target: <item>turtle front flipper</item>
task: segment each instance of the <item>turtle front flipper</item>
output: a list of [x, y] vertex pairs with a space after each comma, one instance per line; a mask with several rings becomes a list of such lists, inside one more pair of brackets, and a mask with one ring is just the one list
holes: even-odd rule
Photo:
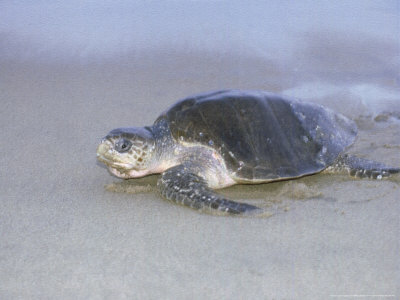
[[327, 169], [328, 172], [338, 172], [347, 171], [350, 175], [355, 177], [362, 178], [380, 179], [391, 176], [393, 174], [400, 173], [400, 168], [389, 167], [382, 163], [353, 156], [348, 154], [344, 154], [339, 156], [334, 163], [334, 164]]
[[165, 171], [162, 175], [157, 184], [163, 197], [174, 202], [202, 211], [216, 211], [228, 214], [242, 214], [261, 210], [257, 207], [249, 204], [235, 202], [224, 198], [223, 196], [219, 195], [209, 188], [205, 180], [199, 176], [190, 171], [190, 169], [182, 165], [178, 165]]

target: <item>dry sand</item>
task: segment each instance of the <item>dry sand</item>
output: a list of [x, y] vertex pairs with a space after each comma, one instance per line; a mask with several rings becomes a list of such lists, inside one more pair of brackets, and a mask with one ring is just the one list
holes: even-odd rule
[[260, 218], [221, 217], [198, 213], [163, 200], [154, 190], [157, 175], [138, 180], [122, 181], [112, 177], [96, 160], [95, 151], [100, 138], [115, 127], [150, 125], [159, 114], [178, 99], [198, 92], [226, 88], [262, 89], [289, 94], [329, 106], [356, 120], [361, 134], [350, 152], [399, 167], [400, 131], [399, 109], [400, 97], [393, 97], [391, 90], [398, 91], [398, 46], [363, 37], [352, 38], [327, 33], [306, 35], [294, 58], [283, 64], [239, 51], [226, 52], [162, 49], [158, 51], [127, 54], [103, 60], [81, 61], [77, 58], [39, 57], [17, 59], [8, 57], [0, 59], [0, 142], [0, 299], [335, 299], [342, 295], [374, 295], [375, 299], [400, 297], [400, 223], [399, 178], [381, 181], [355, 180], [345, 176], [320, 174], [292, 181], [260, 185], [233, 186], [220, 192], [234, 199], [254, 203], [265, 208], [268, 213]]

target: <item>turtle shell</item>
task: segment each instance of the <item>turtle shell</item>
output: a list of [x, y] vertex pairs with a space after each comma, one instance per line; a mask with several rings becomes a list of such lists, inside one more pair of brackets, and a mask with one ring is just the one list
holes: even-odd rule
[[329, 166], [346, 147], [353, 143], [357, 133], [357, 128], [353, 121], [322, 106], [316, 104], [306, 103], [265, 92], [257, 91], [247, 91], [229, 90], [198, 95], [181, 100], [174, 105], [160, 117], [167, 119], [173, 137], [177, 143], [183, 142], [202, 145], [213, 148], [220, 153], [233, 177], [237, 180], [244, 182], [253, 182], [297, 177], [318, 172]]

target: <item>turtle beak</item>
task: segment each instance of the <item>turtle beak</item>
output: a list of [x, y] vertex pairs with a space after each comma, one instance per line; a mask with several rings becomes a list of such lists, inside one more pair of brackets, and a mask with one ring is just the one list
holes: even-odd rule
[[107, 164], [108, 163], [110, 162], [110, 157], [109, 157], [111, 153], [112, 145], [110, 141], [103, 139], [97, 148], [97, 159], [102, 162]]
[[108, 166], [114, 168], [119, 168], [122, 170], [129, 170], [133, 168], [134, 166], [128, 162], [123, 157], [122, 158], [120, 153], [119, 153], [114, 150], [112, 142], [106, 139], [103, 139], [99, 145], [97, 149], [97, 159]]

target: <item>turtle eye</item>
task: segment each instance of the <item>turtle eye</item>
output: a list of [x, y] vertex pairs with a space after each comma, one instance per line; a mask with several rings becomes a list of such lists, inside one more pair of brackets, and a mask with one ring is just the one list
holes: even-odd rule
[[119, 139], [115, 145], [115, 149], [119, 152], [121, 153], [129, 151], [130, 147], [131, 149], [132, 144], [129, 140], [122, 138], [120, 139]]

